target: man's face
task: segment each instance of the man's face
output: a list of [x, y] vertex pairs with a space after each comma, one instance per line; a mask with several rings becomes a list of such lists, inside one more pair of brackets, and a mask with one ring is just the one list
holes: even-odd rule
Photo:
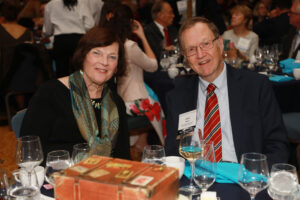
[[300, 14], [299, 10], [300, 6], [300, 2], [294, 2], [290, 10], [289, 16], [289, 20], [290, 24], [296, 28], [298, 30], [300, 30]]
[[161, 24], [165, 27], [172, 25], [174, 17], [174, 14], [172, 8], [169, 3], [165, 2], [164, 4], [163, 2], [163, 7], [161, 11], [158, 13], [157, 18]]
[[[193, 26], [185, 30], [181, 35], [181, 43], [185, 53], [187, 49], [192, 49], [196, 47], [196, 53], [193, 55], [185, 55], [189, 64], [194, 71], [201, 77], [205, 80], [209, 82], [213, 82], [219, 75], [222, 71], [224, 67], [224, 63], [222, 53], [223, 55], [223, 39], [220, 37], [214, 41], [215, 37], [213, 33], [206, 24], [199, 22]], [[207, 43], [212, 41], [212, 46], [209, 50], [204, 50], [200, 49], [199, 45]]]

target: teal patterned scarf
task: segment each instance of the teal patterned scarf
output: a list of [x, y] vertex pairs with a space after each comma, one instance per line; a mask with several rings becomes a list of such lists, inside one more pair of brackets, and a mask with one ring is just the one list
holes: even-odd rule
[[102, 93], [101, 118], [101, 132], [99, 135], [99, 130], [95, 114], [81, 71], [77, 71], [69, 76], [70, 94], [72, 103], [72, 107], [75, 118], [81, 134], [84, 139], [88, 142], [91, 150], [89, 155], [94, 155], [111, 156], [113, 143], [114, 138], [118, 130], [119, 126], [119, 117], [117, 107], [111, 97], [111, 91], [105, 83]]

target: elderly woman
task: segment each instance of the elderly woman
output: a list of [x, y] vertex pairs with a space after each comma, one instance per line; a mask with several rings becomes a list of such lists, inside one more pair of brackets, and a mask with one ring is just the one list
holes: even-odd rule
[[230, 40], [233, 44], [235, 44], [230, 47], [238, 50], [237, 52], [238, 56], [244, 60], [246, 59], [250, 59], [254, 52], [258, 47], [259, 38], [257, 34], [256, 34], [250, 30], [252, 16], [252, 12], [251, 9], [244, 5], [236, 5], [231, 11], [232, 16], [231, 23], [232, 29], [224, 32], [222, 36], [224, 40]]
[[45, 155], [46, 153], [53, 150], [64, 149], [71, 151], [73, 145], [77, 143], [88, 142], [91, 148], [92, 154], [130, 159], [129, 146], [129, 140], [126, 117], [126, 111], [124, 103], [112, 87], [111, 81], [115, 78], [124, 74], [124, 48], [122, 43], [118, 38], [115, 33], [108, 29], [95, 27], [82, 37], [74, 54], [73, 59], [73, 66], [79, 70], [69, 76], [50, 81], [42, 85], [31, 100], [21, 128], [21, 135], [38, 135], [40, 138]]

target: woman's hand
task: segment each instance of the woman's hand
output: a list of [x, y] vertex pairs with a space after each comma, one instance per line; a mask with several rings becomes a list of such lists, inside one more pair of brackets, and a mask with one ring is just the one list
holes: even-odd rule
[[132, 32], [134, 33], [141, 39], [145, 38], [144, 30], [141, 24], [137, 20], [133, 20], [132, 25]]

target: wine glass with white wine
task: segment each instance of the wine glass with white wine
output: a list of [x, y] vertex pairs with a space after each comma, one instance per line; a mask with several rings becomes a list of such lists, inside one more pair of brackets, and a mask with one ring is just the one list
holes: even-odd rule
[[195, 187], [193, 183], [194, 177], [194, 172], [195, 164], [196, 160], [200, 158], [202, 151], [202, 143], [200, 140], [193, 137], [194, 133], [193, 131], [184, 133], [186, 132], [180, 134], [180, 139], [179, 152], [181, 156], [182, 156], [189, 161], [191, 168], [191, 173], [190, 184], [182, 187], [179, 189], [192, 195], [200, 192], [199, 188]]
[[250, 195], [251, 200], [255, 200], [255, 198], [256, 194], [265, 189], [268, 187], [268, 182], [269, 172], [266, 155], [265, 155], [258, 153], [246, 153], [242, 155], [241, 161], [238, 173], [238, 182], [241, 187], [247, 191]]

